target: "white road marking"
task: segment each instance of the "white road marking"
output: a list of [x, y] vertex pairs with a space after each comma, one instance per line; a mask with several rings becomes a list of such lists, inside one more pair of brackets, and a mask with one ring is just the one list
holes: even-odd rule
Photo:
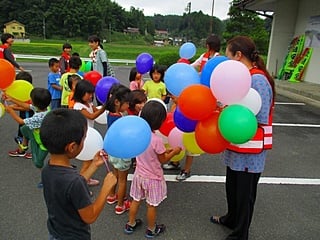
[[[280, 184], [289, 185], [320, 185], [320, 179], [306, 178], [292, 178], [270, 177], [261, 177], [259, 183], [262, 184], [269, 184], [282, 185]], [[198, 182], [219, 183], [224, 183], [225, 181], [225, 176], [201, 175], [192, 175], [192, 176], [184, 181], [185, 182], [194, 182], [194, 183]], [[166, 181], [171, 182], [178, 182], [176, 179], [176, 175], [165, 175], [165, 177]], [[129, 174], [128, 176], [128, 180], [132, 182], [133, 174]]]
[[277, 126], [292, 127], [306, 127], [315, 128], [319, 128], [320, 126], [319, 124], [302, 124], [286, 123], [272, 123], [273, 126]]
[[301, 102], [296, 103], [292, 102], [275, 102], [276, 105], [307, 105], [304, 103], [299, 103]]

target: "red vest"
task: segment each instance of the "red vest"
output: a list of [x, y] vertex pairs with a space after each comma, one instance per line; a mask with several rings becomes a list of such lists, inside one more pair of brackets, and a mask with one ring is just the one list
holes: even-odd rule
[[4, 50], [9, 47], [6, 45], [1, 45], [0, 48], [0, 59], [4, 59]]
[[[272, 117], [273, 113], [274, 103], [272, 103], [272, 104], [269, 115], [268, 124], [266, 125], [259, 125], [257, 131], [255, 135], [252, 139], [245, 143], [241, 144], [230, 144], [228, 147], [229, 150], [234, 151], [240, 153], [260, 153], [264, 150], [272, 149]], [[250, 71], [250, 75], [259, 74], [266, 75], [263, 71], [256, 68], [252, 68]]]
[[199, 72], [201, 72], [204, 66], [209, 59], [210, 55], [210, 52], [206, 52], [203, 56], [201, 62]]

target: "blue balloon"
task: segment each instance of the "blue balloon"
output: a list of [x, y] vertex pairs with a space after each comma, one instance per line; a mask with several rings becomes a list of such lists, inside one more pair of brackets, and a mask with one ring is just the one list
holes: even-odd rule
[[210, 87], [210, 83], [211, 75], [214, 69], [221, 63], [230, 59], [225, 56], [217, 56], [212, 58], [204, 65], [204, 66], [202, 70], [200, 80], [201, 84], [205, 85], [209, 87]]
[[135, 157], [139, 155], [145, 151], [149, 145], [151, 140], [151, 129], [148, 123], [144, 119], [137, 116], [124, 116], [114, 122], [107, 131], [107, 132], [104, 138], [104, 150], [109, 154], [114, 157], [123, 158], [131, 158]]
[[188, 43], [185, 43], [181, 46], [179, 50], [179, 54], [181, 58], [190, 59], [196, 54], [196, 48], [194, 44], [190, 42], [186, 42]]
[[120, 84], [120, 82], [119, 80], [115, 78], [110, 76], [108, 76], [101, 78], [97, 83], [97, 84], [95, 88], [95, 93], [97, 98], [99, 102], [104, 103], [105, 103], [110, 90], [114, 83], [115, 84]]
[[136, 67], [138, 72], [142, 74], [144, 74], [148, 72], [152, 69], [154, 61], [152, 55], [151, 55], [148, 53], [140, 53], [136, 59]]
[[169, 92], [175, 96], [179, 96], [182, 91], [187, 87], [194, 84], [200, 84], [200, 78], [198, 72], [191, 66], [185, 63], [176, 63], [172, 65], [167, 69], [167, 70], [164, 77], [164, 81]]
[[194, 132], [198, 121], [189, 119], [190, 118], [185, 117], [178, 107], [177, 107], [174, 112], [173, 119], [174, 117], [174, 122], [177, 128], [184, 132]]

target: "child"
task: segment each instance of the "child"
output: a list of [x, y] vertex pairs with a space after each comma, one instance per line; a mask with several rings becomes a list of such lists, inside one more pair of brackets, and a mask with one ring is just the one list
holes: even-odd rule
[[138, 90], [142, 89], [143, 85], [144, 85], [144, 81], [142, 80], [142, 76], [141, 74], [137, 72], [137, 68], [135, 67], [134, 67], [130, 70], [129, 79], [130, 84], [129, 86], [130, 90]]
[[[14, 157], [24, 157], [28, 159], [32, 159], [32, 154], [28, 152], [27, 151], [28, 148], [23, 149], [24, 146], [28, 146], [28, 140], [24, 137], [23, 136], [20, 130], [20, 127], [24, 125], [19, 124], [18, 129], [18, 134], [14, 139], [17, 144], [18, 144], [18, 148], [16, 150], [10, 151], [8, 152], [9, 156]], [[18, 106], [17, 106], [13, 108], [15, 109], [13, 110], [19, 110], [19, 117], [22, 119], [28, 118], [33, 116], [34, 113], [32, 109], [27, 111], [22, 108]], [[16, 80], [24, 80], [30, 82], [32, 85], [32, 79], [33, 81], [32, 75], [28, 72], [18, 72], [16, 76]]]
[[[114, 157], [109, 155], [109, 160], [113, 167], [113, 171], [118, 180], [118, 189], [116, 193], [116, 185], [111, 191], [107, 198], [107, 204], [113, 204], [118, 202], [115, 208], [115, 213], [119, 215], [127, 211], [130, 207], [130, 200], [125, 200], [127, 185], [127, 177], [131, 164], [131, 159], [123, 159]], [[130, 89], [122, 85], [117, 84], [112, 86], [110, 90], [108, 98], [106, 104], [106, 109], [110, 111], [107, 116], [107, 124], [108, 128], [118, 119], [123, 116], [121, 115], [128, 110], [129, 104], [129, 99]]]
[[61, 94], [62, 88], [59, 83], [60, 81], [61, 75], [59, 72], [59, 63], [58, 59], [54, 58], [50, 58], [48, 63], [50, 70], [50, 71], [48, 75], [48, 89], [52, 97], [51, 102], [51, 110], [62, 107], [61, 106]]
[[71, 74], [73, 75], [68, 75], [68, 79], [67, 77], [68, 82], [68, 86], [71, 90], [70, 95], [68, 97], [68, 108], [69, 108], [73, 109], [75, 102], [74, 97], [73, 99], [74, 95], [75, 88], [77, 84], [81, 79], [79, 75], [77, 74]]
[[129, 96], [129, 107], [127, 111], [128, 115], [138, 115], [142, 109], [147, 100], [147, 99], [146, 95], [145, 95], [143, 90], [132, 90]]
[[[42, 144], [39, 135], [39, 129], [43, 120], [45, 116], [48, 112], [48, 107], [50, 104], [51, 98], [51, 94], [47, 89], [41, 88], [34, 88], [30, 93], [32, 104], [25, 103], [12, 98], [7, 99], [15, 104], [20, 106], [27, 110], [28, 109], [32, 109], [35, 113], [32, 117], [24, 119], [20, 118], [15, 112], [11, 105], [6, 105], [6, 111], [20, 124], [22, 124], [21, 131], [24, 137], [26, 137], [30, 142], [31, 149], [32, 155], [32, 160], [35, 166], [40, 169], [44, 166], [44, 160], [49, 152], [45, 149]], [[42, 184], [41, 181], [38, 185], [38, 188], [42, 188]]]
[[[86, 117], [88, 125], [88, 127], [94, 127], [94, 119], [98, 117], [100, 115], [105, 111], [105, 107], [103, 105], [102, 108], [98, 109], [92, 103], [94, 91], [95, 89], [92, 83], [88, 81], [84, 80], [83, 81], [79, 81], [76, 85], [73, 98], [75, 102], [73, 109], [78, 110], [82, 113], [82, 115]], [[80, 174], [82, 174], [88, 169], [92, 162], [92, 160], [87, 160], [89, 161], [83, 161], [81, 171], [80, 169]], [[99, 184], [99, 181], [95, 179], [90, 178], [87, 182], [89, 186], [94, 186]]]
[[82, 78], [78, 73], [79, 70], [82, 64], [82, 62], [80, 58], [76, 56], [72, 57], [71, 57], [69, 62], [70, 70], [69, 72], [65, 73], [61, 76], [60, 83], [61, 88], [62, 86], [61, 101], [61, 106], [67, 108], [68, 108], [68, 101], [71, 90], [69, 87], [68, 82], [68, 76], [73, 74], [77, 74], [82, 80]]
[[167, 188], [161, 164], [166, 162], [181, 151], [180, 147], [168, 150], [166, 150], [161, 138], [154, 133], [158, 130], [166, 118], [166, 110], [162, 104], [156, 101], [148, 101], [142, 109], [140, 116], [148, 122], [152, 130], [151, 142], [146, 151], [137, 157], [137, 164], [131, 185], [130, 195], [133, 199], [129, 213], [129, 220], [125, 226], [124, 233], [131, 234], [143, 222], [139, 219], [135, 219], [142, 199], [146, 199], [147, 207], [147, 220], [148, 224], [145, 237], [152, 238], [165, 230], [165, 225], [161, 224], [156, 224], [156, 215], [157, 207], [167, 196]]
[[[186, 153], [186, 157], [185, 164], [183, 168], [180, 172], [176, 177], [176, 180], [180, 181], [184, 181], [185, 180], [191, 176], [191, 168], [193, 161], [193, 157], [198, 156], [200, 156], [200, 154], [195, 154], [188, 151]], [[170, 161], [169, 163], [163, 165], [163, 169], [170, 170], [176, 170], [180, 169], [180, 165], [179, 162], [174, 162]], [[171, 108], [171, 112], [175, 112], [174, 111], [178, 102], [178, 98], [170, 93], [168, 94], [172, 100], [173, 103]]]
[[69, 63], [71, 56], [72, 47], [70, 43], [64, 43], [62, 47], [63, 52], [62, 53], [59, 62], [60, 71], [61, 75], [65, 73], [70, 71], [70, 67]]
[[48, 114], [43, 121], [40, 131], [41, 138], [43, 143], [50, 153], [51, 157], [46, 167], [42, 170], [43, 191], [46, 204], [48, 211], [48, 218], [47, 223], [49, 234], [49, 239], [91, 239], [90, 224], [96, 221], [105, 204], [105, 199], [111, 189], [116, 183], [116, 178], [112, 173], [108, 173], [105, 178], [100, 192], [96, 200], [92, 202], [86, 182], [86, 179], [90, 179], [91, 175], [105, 162], [98, 152], [94, 157], [92, 162], [89, 167], [83, 175], [79, 175], [76, 169], [71, 165], [70, 160], [76, 157], [82, 150], [87, 129], [87, 122], [84, 116], [78, 111], [67, 109], [56, 109]]
[[142, 88], [145, 92], [149, 99], [150, 98], [157, 98], [165, 101], [167, 93], [166, 92], [166, 87], [163, 81], [164, 77], [165, 69], [162, 67], [158, 65], [154, 65], [151, 71], [150, 72], [150, 76], [152, 80], [153, 81], [146, 81]]

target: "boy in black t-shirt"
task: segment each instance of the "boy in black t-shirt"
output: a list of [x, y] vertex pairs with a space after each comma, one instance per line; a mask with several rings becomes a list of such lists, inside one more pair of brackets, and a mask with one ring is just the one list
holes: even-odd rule
[[104, 163], [106, 155], [99, 151], [93, 158], [92, 163], [85, 173], [81, 176], [75, 168], [71, 165], [70, 160], [76, 157], [81, 152], [86, 137], [87, 125], [87, 120], [79, 111], [61, 108], [62, 109], [56, 109], [47, 114], [42, 123], [40, 130], [40, 136], [43, 144], [48, 150], [51, 156], [48, 165], [43, 168], [42, 173], [42, 180], [44, 193], [44, 197], [48, 211], [48, 219], [47, 224], [49, 232], [49, 239], [72, 239], [91, 240], [90, 224], [94, 222], [102, 211], [109, 193], [116, 183], [116, 178], [112, 173], [108, 173], [105, 178], [100, 193], [94, 202], [92, 203], [88, 187], [87, 181], [99, 167]]

